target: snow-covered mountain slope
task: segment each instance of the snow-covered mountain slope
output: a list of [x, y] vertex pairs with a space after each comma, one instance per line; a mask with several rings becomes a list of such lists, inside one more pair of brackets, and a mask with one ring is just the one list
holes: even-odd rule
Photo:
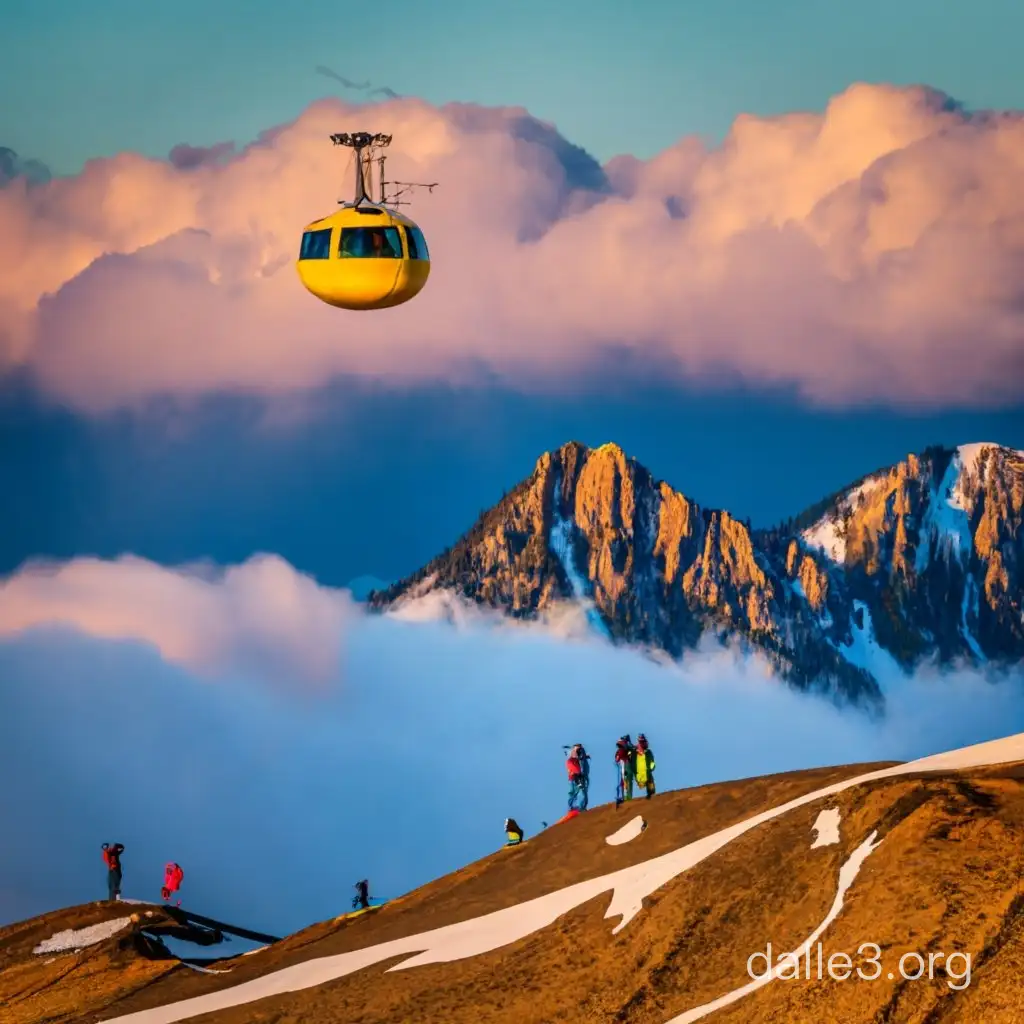
[[931, 449], [868, 476], [777, 529], [756, 531], [724, 511], [704, 508], [649, 473], [613, 443], [593, 449], [574, 442], [541, 456], [534, 470], [452, 547], [412, 576], [368, 597], [376, 610], [404, 608], [442, 590], [449, 615], [453, 602], [485, 605], [517, 618], [535, 618], [564, 603], [584, 604], [593, 629], [619, 642], [639, 643], [678, 659], [710, 633], [722, 640], [737, 639], [760, 650], [793, 685], [869, 705], [882, 701], [880, 680], [910, 669], [923, 658], [1014, 664], [1024, 658], [1021, 567], [1024, 563], [1024, 454], [989, 443]]
[[851, 596], [870, 611], [880, 644], [906, 665], [935, 651], [942, 660], [1019, 661], [1024, 654], [1024, 453], [987, 442], [948, 449], [932, 449], [870, 476], [829, 503], [817, 520], [801, 532], [802, 542], [826, 557], [834, 569], [841, 569]]

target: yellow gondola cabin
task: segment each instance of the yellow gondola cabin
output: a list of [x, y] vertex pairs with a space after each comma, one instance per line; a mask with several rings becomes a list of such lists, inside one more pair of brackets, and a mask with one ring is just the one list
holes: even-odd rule
[[297, 265], [299, 277], [307, 290], [322, 301], [338, 308], [354, 310], [384, 309], [404, 303], [420, 293], [430, 274], [429, 252], [423, 233], [411, 219], [384, 204], [383, 157], [381, 161], [381, 201], [375, 204], [367, 198], [362, 149], [391, 142], [389, 136], [356, 134], [332, 136], [332, 140], [355, 148], [356, 180], [355, 199], [334, 213], [307, 225], [303, 233]]

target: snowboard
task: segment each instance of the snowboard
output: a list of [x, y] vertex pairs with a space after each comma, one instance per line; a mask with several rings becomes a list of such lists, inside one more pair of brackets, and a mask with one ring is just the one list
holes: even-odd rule
[[344, 913], [335, 917], [334, 920], [335, 923], [348, 919], [354, 918], [373, 911], [378, 910], [386, 904], [383, 903], [376, 906], [367, 907]]

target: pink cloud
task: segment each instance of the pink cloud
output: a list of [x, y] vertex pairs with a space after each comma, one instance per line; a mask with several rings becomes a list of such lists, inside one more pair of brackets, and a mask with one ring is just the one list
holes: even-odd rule
[[[452, 104], [438, 109], [412, 98], [361, 107], [323, 100], [242, 150], [177, 148], [174, 162], [127, 154], [90, 163], [79, 176], [29, 188], [19, 181], [0, 192], [0, 361], [29, 367], [43, 386], [63, 400], [94, 412], [169, 392], [183, 397], [226, 388], [273, 394], [301, 392], [343, 372], [396, 379], [469, 377], [479, 365], [517, 385], [555, 389], [581, 388], [611, 348], [627, 348], [679, 378], [739, 377], [757, 384], [794, 386], [810, 401], [833, 406], [881, 399], [904, 405], [1000, 404], [1019, 400], [1024, 361], [1024, 115], [966, 115], [933, 90], [857, 84], [833, 99], [824, 114], [796, 113], [774, 118], [739, 117], [723, 146], [711, 150], [689, 137], [647, 162], [620, 156], [601, 169], [526, 111]], [[370, 314], [348, 313], [321, 305], [301, 288], [294, 266], [301, 228], [349, 191], [350, 167], [327, 135], [352, 127], [394, 134], [388, 170], [398, 179], [441, 182], [434, 194], [417, 196], [412, 212], [427, 234], [434, 263], [428, 288], [410, 305]]]
[[278, 683], [323, 683], [338, 677], [346, 626], [356, 609], [347, 592], [323, 588], [275, 555], [259, 555], [240, 565], [224, 569], [198, 565], [180, 568], [166, 568], [130, 555], [111, 562], [82, 557], [63, 564], [28, 564], [0, 583], [0, 637], [13, 636], [34, 628], [60, 626], [108, 640], [136, 640], [156, 647], [165, 660], [208, 674], [254, 674]]

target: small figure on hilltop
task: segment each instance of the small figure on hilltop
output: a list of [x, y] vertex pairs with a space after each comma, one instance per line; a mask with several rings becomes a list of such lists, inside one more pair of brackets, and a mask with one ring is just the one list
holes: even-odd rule
[[120, 899], [122, 876], [121, 856], [125, 848], [123, 844], [117, 843], [103, 843], [101, 847], [104, 861], [108, 869], [108, 900], [113, 901]]
[[506, 818], [504, 822], [504, 827], [506, 832], [507, 838], [506, 846], [510, 846], [519, 845], [523, 840], [524, 834], [521, 828], [513, 818]]
[[646, 798], [650, 799], [655, 793], [654, 771], [656, 766], [653, 753], [644, 734], [640, 733], [638, 737], [634, 757], [634, 773], [637, 784], [646, 789]]
[[[569, 783], [569, 790], [568, 807], [570, 811], [575, 810], [582, 811], [586, 809], [588, 801], [589, 758], [581, 744], [575, 744], [569, 751], [569, 755], [566, 761], [566, 767]], [[577, 798], [580, 798], [580, 806], [577, 807]]]
[[[161, 896], [164, 901], [170, 901], [173, 893], [177, 892], [183, 879], [183, 869], [176, 862], [169, 862], [165, 867], [164, 884], [161, 890]], [[180, 907], [180, 899], [177, 902]]]
[[632, 799], [635, 768], [635, 749], [628, 733], [617, 741], [615, 754], [614, 758], [617, 770], [616, 808], [624, 801]]
[[352, 906], [362, 909], [368, 909], [370, 904], [370, 898], [368, 894], [369, 881], [364, 879], [356, 883], [354, 887], [357, 893], [352, 902]]
[[582, 772], [582, 801], [581, 810], [585, 810], [588, 806], [589, 798], [590, 756], [585, 750], [583, 744], [577, 744], [576, 749]]

